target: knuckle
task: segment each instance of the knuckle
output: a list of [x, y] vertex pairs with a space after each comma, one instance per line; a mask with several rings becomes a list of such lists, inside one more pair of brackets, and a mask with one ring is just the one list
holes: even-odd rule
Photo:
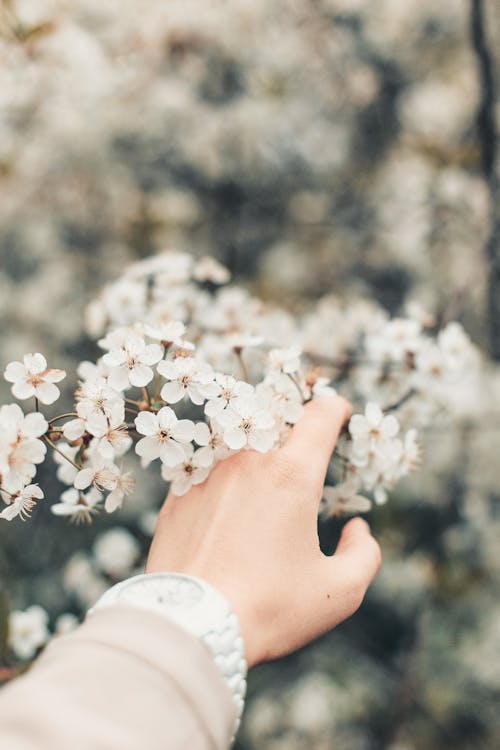
[[230, 472], [238, 476], [246, 475], [253, 470], [257, 466], [261, 459], [260, 455], [252, 451], [242, 450], [237, 453], [226, 460], [227, 468]]
[[351, 612], [351, 613], [355, 613], [360, 607], [364, 599], [365, 593], [364, 587], [359, 587], [361, 588], [351, 590], [348, 600], [348, 606]]
[[352, 613], [356, 612], [361, 605], [364, 599], [366, 591], [366, 580], [358, 573], [354, 572], [347, 582], [346, 580], [347, 586], [344, 597], [345, 604], [348, 610]]
[[381, 548], [379, 544], [375, 538], [371, 536], [370, 539], [371, 540], [372, 552], [374, 560], [374, 565], [375, 573], [377, 573], [381, 567], [382, 563], [382, 553]]
[[282, 454], [274, 456], [270, 465], [270, 470], [271, 476], [275, 484], [279, 486], [298, 486], [302, 488], [311, 484], [310, 470], [306, 462], [302, 460], [286, 454]]

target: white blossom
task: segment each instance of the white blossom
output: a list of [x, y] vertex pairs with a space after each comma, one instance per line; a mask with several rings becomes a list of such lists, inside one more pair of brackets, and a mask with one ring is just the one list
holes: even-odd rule
[[83, 522], [90, 523], [94, 514], [98, 512], [98, 506], [102, 501], [103, 495], [96, 487], [92, 487], [86, 492], [79, 491], [72, 486], [61, 494], [60, 502], [51, 505], [51, 511], [54, 515], [67, 517], [77, 525]]
[[208, 477], [213, 461], [213, 454], [202, 448], [194, 450], [193, 446], [188, 445], [185, 450], [184, 460], [178, 465], [174, 467], [162, 466], [162, 477], [167, 481], [171, 482], [171, 489], [175, 495], [181, 496], [187, 493], [192, 486], [202, 483]]
[[79, 625], [79, 621], [77, 617], [72, 613], [66, 612], [58, 616], [55, 622], [54, 631], [54, 635], [58, 636], [65, 635], [69, 633], [74, 631]]
[[0, 490], [0, 496], [2, 496], [5, 502], [9, 503], [5, 509], [0, 513], [0, 517], [10, 521], [18, 516], [23, 520], [29, 517], [33, 508], [36, 505], [36, 501], [44, 498], [44, 494], [38, 485], [31, 484], [14, 494], [10, 495]]
[[125, 406], [123, 400], [110, 408], [107, 415], [96, 413], [92, 414], [88, 419], [86, 428], [89, 434], [95, 438], [96, 451], [106, 459], [112, 460], [116, 457], [123, 456], [128, 450], [132, 444], [132, 440], [128, 434], [128, 429], [124, 421], [125, 415]]
[[230, 406], [235, 399], [252, 395], [254, 391], [253, 386], [246, 382], [236, 380], [233, 376], [217, 373], [215, 377], [215, 382], [218, 388], [216, 395], [208, 400], [205, 405], [205, 414], [210, 417], [215, 416], [228, 406]]
[[164, 384], [161, 390], [161, 398], [169, 404], [175, 404], [187, 396], [195, 405], [200, 405], [217, 393], [218, 389], [214, 382], [214, 372], [210, 366], [194, 357], [178, 357], [173, 360], [162, 360], [158, 365], [157, 370], [168, 382]]
[[151, 325], [147, 324], [144, 325], [144, 332], [148, 337], [160, 342], [164, 346], [168, 346], [181, 343], [186, 332], [186, 326], [182, 321], [176, 320], [168, 320], [167, 322], [159, 321], [156, 325], [152, 324]]
[[358, 483], [347, 481], [332, 487], [326, 485], [323, 489], [323, 499], [320, 508], [321, 515], [326, 518], [339, 515], [348, 514], [356, 514], [368, 512], [372, 506], [371, 500], [359, 494], [359, 488]]
[[184, 446], [193, 440], [195, 427], [193, 422], [189, 420], [179, 420], [170, 407], [162, 407], [157, 414], [145, 411], [141, 412], [135, 419], [135, 424], [138, 432], [144, 436], [136, 445], [136, 453], [142, 458], [145, 465], [158, 458], [166, 465], [172, 467], [181, 462], [184, 457]]
[[16, 492], [30, 482], [36, 472], [36, 465], [42, 463], [46, 454], [46, 445], [39, 439], [48, 430], [48, 424], [41, 413], [32, 413], [25, 416], [18, 404], [0, 406], [0, 470], [1, 486], [7, 491]]
[[[222, 428], [218, 426], [215, 420], [212, 420], [210, 426], [202, 422], [196, 424], [194, 438], [195, 442], [201, 447], [198, 452], [199, 460], [204, 462], [208, 465], [213, 464], [234, 454], [234, 451], [229, 448], [225, 442]], [[207, 458], [200, 458], [205, 455]]]
[[267, 377], [265, 381], [257, 386], [256, 392], [263, 405], [272, 414], [275, 419], [288, 424], [294, 424], [299, 420], [303, 413], [303, 400], [300, 384], [291, 380], [289, 376], [282, 374], [277, 374]]
[[393, 415], [385, 415], [380, 407], [373, 403], [367, 403], [364, 415], [356, 414], [351, 417], [349, 424], [349, 430], [353, 443], [353, 452], [361, 464], [366, 461], [371, 451], [382, 454], [399, 432], [399, 423]]
[[39, 648], [45, 644], [49, 638], [48, 623], [48, 614], [43, 608], [37, 605], [33, 605], [23, 611], [15, 610], [10, 613], [8, 625], [8, 644], [16, 656], [24, 661], [30, 659], [35, 655]]
[[193, 278], [200, 282], [211, 282], [215, 284], [226, 284], [230, 279], [230, 273], [228, 269], [211, 256], [203, 256], [195, 265], [193, 271]]
[[119, 470], [117, 466], [103, 457], [99, 453], [94, 452], [91, 457], [90, 463], [78, 472], [75, 478], [74, 485], [77, 489], [82, 490], [94, 485], [99, 491], [112, 490], [116, 487], [117, 478], [119, 474]]
[[123, 403], [123, 399], [120, 393], [109, 385], [108, 378], [98, 373], [95, 377], [89, 378], [81, 382], [76, 393], [77, 400], [76, 409], [80, 418], [85, 419], [89, 418], [93, 413], [109, 415], [116, 406]]
[[268, 357], [270, 370], [280, 373], [290, 374], [294, 374], [298, 372], [300, 368], [300, 361], [301, 351], [300, 347], [295, 346], [284, 349], [273, 349], [269, 351]]
[[152, 368], [162, 357], [162, 348], [157, 344], [146, 344], [145, 340], [138, 334], [128, 329], [120, 329], [113, 332], [99, 342], [102, 348], [108, 349], [107, 353], [103, 356], [103, 360], [109, 368], [108, 381], [111, 387], [118, 391], [123, 391], [131, 386], [144, 387], [153, 380], [154, 372]]
[[237, 450], [248, 447], [261, 452], [267, 452], [275, 445], [277, 434], [274, 417], [266, 410], [260, 400], [255, 397], [245, 397], [234, 401], [232, 405], [217, 415], [217, 422], [223, 428], [224, 441], [230, 449]]
[[116, 527], [99, 535], [93, 546], [93, 552], [94, 558], [99, 568], [105, 573], [116, 579], [124, 577], [130, 574], [132, 567], [138, 559], [140, 552], [140, 548], [138, 542], [127, 529], [120, 527]]
[[65, 371], [60, 369], [48, 369], [45, 357], [39, 353], [25, 354], [22, 362], [18, 361], [9, 363], [5, 369], [4, 376], [7, 381], [13, 383], [12, 392], [15, 397], [21, 400], [25, 400], [32, 397], [37, 398], [41, 403], [49, 405], [55, 402], [60, 396], [59, 388], [54, 384], [63, 380], [66, 375]]
[[104, 592], [109, 587], [109, 583], [99, 574], [88, 555], [83, 552], [77, 552], [71, 556], [64, 569], [63, 578], [63, 583], [65, 590], [74, 596], [84, 608], [89, 608]]

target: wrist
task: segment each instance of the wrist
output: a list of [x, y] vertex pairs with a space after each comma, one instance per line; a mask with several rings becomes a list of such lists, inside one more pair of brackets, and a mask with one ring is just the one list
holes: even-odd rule
[[104, 594], [89, 612], [90, 616], [94, 611], [116, 604], [124, 604], [142, 608], [162, 615], [199, 639], [212, 655], [216, 665], [232, 696], [235, 707], [235, 732], [238, 726], [243, 709], [246, 686], [247, 665], [245, 660], [244, 643], [237, 615], [224, 595], [207, 581], [186, 573], [162, 572], [135, 576], [115, 585]]

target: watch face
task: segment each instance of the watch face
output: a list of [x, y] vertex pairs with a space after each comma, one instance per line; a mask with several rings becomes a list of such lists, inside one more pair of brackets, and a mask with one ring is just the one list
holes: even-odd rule
[[136, 581], [132, 581], [120, 591], [120, 601], [135, 601], [143, 597], [150, 601], [154, 601], [159, 605], [169, 609], [190, 609], [198, 604], [204, 598], [204, 591], [202, 587], [197, 581], [173, 575], [165, 576], [157, 576], [153, 574], [146, 579], [142, 578]]
[[102, 604], [117, 602], [128, 603], [160, 612], [176, 621], [197, 636], [201, 636], [218, 628], [218, 624], [225, 621], [231, 612], [228, 604], [222, 595], [205, 582], [185, 574], [169, 573], [157, 573], [155, 574], [142, 574], [116, 585], [106, 592], [100, 600]]

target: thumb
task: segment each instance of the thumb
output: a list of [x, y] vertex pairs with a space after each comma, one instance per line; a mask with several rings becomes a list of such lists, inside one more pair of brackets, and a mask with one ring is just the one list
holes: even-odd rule
[[378, 543], [371, 534], [368, 524], [362, 518], [353, 518], [344, 527], [335, 554], [330, 557], [323, 557], [321, 566], [322, 570], [321, 576], [323, 592], [323, 615], [325, 628], [330, 628], [351, 615], [359, 608], [369, 586], [375, 577], [381, 565], [381, 551]]

